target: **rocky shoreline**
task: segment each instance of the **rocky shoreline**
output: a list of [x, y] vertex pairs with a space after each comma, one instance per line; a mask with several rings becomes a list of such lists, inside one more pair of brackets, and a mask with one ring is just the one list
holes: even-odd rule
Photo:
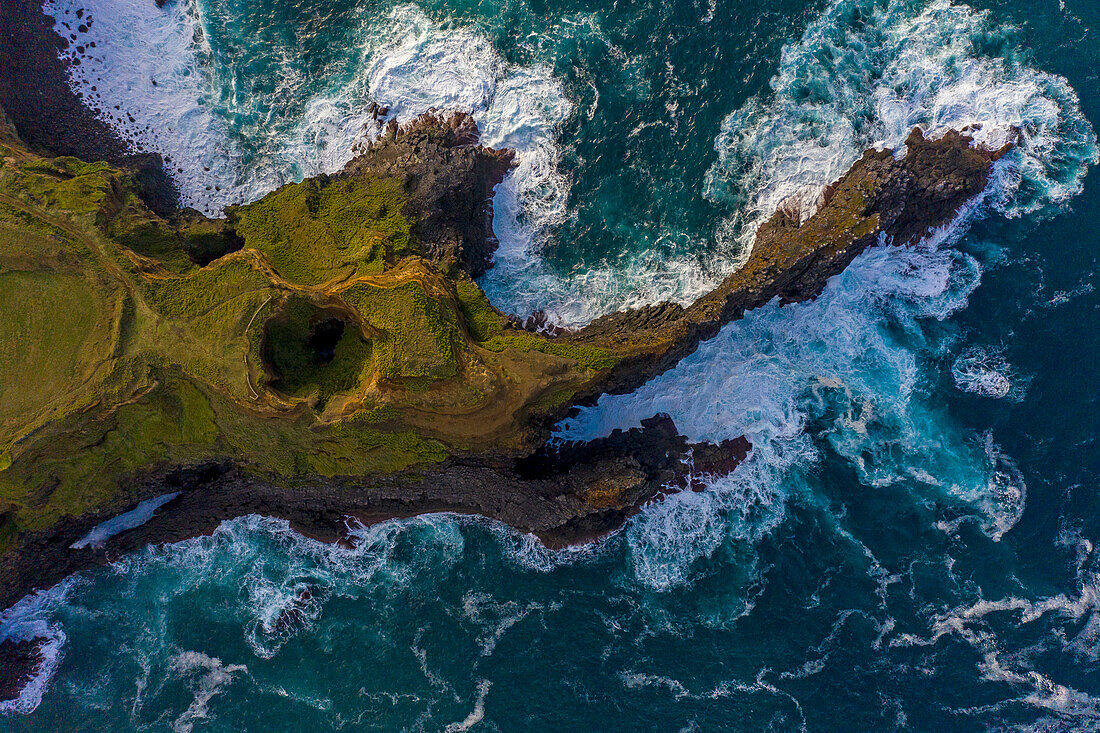
[[[628, 393], [673, 366], [731, 321], [776, 299], [788, 304], [813, 298], [864, 249], [880, 242], [906, 246], [948, 223], [986, 189], [993, 163], [1012, 146], [991, 152], [974, 146], [962, 130], [931, 141], [916, 128], [906, 142], [906, 155], [870, 149], [822, 195], [818, 210], [805, 219], [783, 208], [759, 229], [750, 260], [710, 293], [687, 307], [667, 303], [606, 315], [577, 332], [542, 334], [529, 361], [547, 374], [531, 393], [513, 397], [519, 405], [497, 433], [517, 429], [525, 435], [503, 449], [498, 434], [457, 431], [467, 441], [440, 462], [378, 476], [269, 480], [229, 459], [179, 465], [164, 461], [127, 476], [117, 497], [94, 512], [62, 517], [46, 529], [26, 530], [14, 548], [0, 555], [0, 608], [7, 608], [27, 593], [146, 545], [178, 541], [213, 531], [223, 521], [251, 513], [284, 518], [301, 533], [326, 541], [346, 541], [349, 526], [440, 511], [485, 516], [537, 536], [550, 548], [589, 542], [614, 531], [646, 505], [676, 491], [702, 489], [705, 477], [728, 475], [752, 449], [744, 437], [714, 445], [686, 441], [668, 417], [654, 416], [639, 427], [582, 444], [549, 443], [550, 427], [579, 405], [592, 404], [604, 393]], [[490, 266], [493, 249], [491, 192], [513, 163], [513, 153], [477, 146], [477, 130], [468, 116], [428, 116], [401, 128], [394, 126], [340, 174], [315, 180], [318, 193], [333, 181], [398, 180], [408, 197], [405, 206], [430, 269], [422, 276], [426, 291], [457, 292], [454, 277], [477, 277]], [[19, 0], [0, 19], [0, 65], [12, 71], [0, 77], [0, 102], [21, 137], [34, 149], [112, 163], [137, 172], [142, 196], [154, 211], [171, 212], [176, 197], [156, 155], [136, 155], [85, 107], [69, 87], [64, 64], [58, 57], [62, 42], [35, 0]], [[71, 548], [90, 529], [152, 497], [179, 492], [146, 523], [110, 537], [101, 548]], [[18, 689], [38, 658], [32, 642], [0, 643], [0, 665], [9, 672], [0, 682], [0, 698]], [[571, 373], [563, 353], [612, 355], [610, 365]], [[489, 337], [475, 339], [468, 323], [462, 334], [471, 341], [470, 352], [490, 357]], [[133, 260], [157, 278], [168, 279], [160, 263], [142, 254]], [[194, 220], [216, 234], [237, 237], [228, 224]], [[556, 387], [569, 390], [564, 399], [536, 412]], [[14, 518], [15, 507], [0, 503], [0, 527]], [[442, 422], [427, 419], [421, 432], [438, 437]], [[532, 335], [512, 322], [504, 336]], [[345, 292], [334, 288], [322, 294], [333, 304]], [[489, 320], [506, 318], [486, 304]], [[389, 261], [403, 279], [413, 276]]]
[[[48, 530], [29, 533], [18, 548], [0, 557], [0, 608], [7, 608], [32, 590], [52, 586], [64, 578], [150, 544], [171, 543], [210, 533], [223, 521], [253, 513], [285, 519], [300, 533], [327, 542], [347, 541], [349, 526], [439, 512], [486, 516], [537, 536], [547, 547], [558, 548], [591, 542], [612, 532], [649, 503], [681, 490], [701, 490], [705, 479], [726, 475], [745, 459], [751, 447], [745, 438], [714, 444], [688, 442], [665, 415], [644, 421], [643, 426], [590, 442], [549, 448], [517, 461], [500, 455], [496, 458], [452, 459], [420, 477], [402, 474], [363, 485], [347, 479], [310, 483], [307, 492], [298, 486], [280, 486], [250, 475], [228, 462], [154, 471], [132, 486], [120, 511], [112, 509], [78, 517], [66, 517]], [[73, 549], [72, 545], [98, 525], [154, 496], [180, 492], [142, 525], [110, 537], [101, 547]]]
[[32, 680], [42, 661], [40, 643], [35, 640], [16, 641], [9, 639], [5, 639], [0, 642], [0, 700], [11, 700], [17, 698], [26, 685]]
[[69, 85], [68, 64], [59, 56], [66, 48], [67, 40], [54, 30], [54, 20], [45, 13], [41, 0], [7, 0], [0, 18], [0, 104], [24, 141], [33, 148], [55, 156], [68, 155], [91, 161], [101, 160], [134, 170], [137, 174], [145, 199], [155, 211], [168, 212], [176, 206], [178, 195], [174, 184], [164, 171], [162, 158], [156, 153], [135, 153], [114, 131], [83, 103], [80, 97]]
[[[550, 548], [588, 542], [614, 531], [648, 503], [680, 489], [701, 487], [699, 477], [728, 475], [752, 448], [744, 438], [717, 445], [688, 443], [668, 417], [656, 416], [637, 428], [583, 444], [550, 445], [516, 456], [492, 452], [450, 458], [434, 468], [361, 482], [351, 478], [311, 482], [306, 492], [300, 486], [280, 486], [239, 470], [231, 461], [184, 467], [167, 466], [136, 477], [121, 500], [108, 509], [79, 517], [66, 517], [51, 529], [30, 533], [17, 549], [0, 557], [0, 607], [7, 607], [33, 589], [50, 586], [65, 577], [151, 543], [172, 542], [211, 532], [221, 521], [252, 513], [284, 518], [304, 534], [328, 541], [345, 540], [349, 521], [368, 523], [435, 512], [483, 515], [539, 537]], [[931, 228], [943, 225], [984, 189], [991, 165], [1004, 151], [984, 151], [971, 147], [969, 139], [957, 132], [933, 142], [914, 130], [906, 157], [896, 159], [890, 151], [868, 151], [833, 188], [817, 213], [800, 223], [781, 210], [761, 230], [752, 260], [714, 291], [687, 309], [668, 304], [608, 315], [562, 340], [607, 343], [629, 338], [643, 347], [589, 388], [588, 402], [606, 392], [628, 391], [672, 366], [729, 321], [777, 297], [788, 303], [815, 297], [829, 279], [884, 233], [900, 245], [915, 242]], [[69, 546], [96, 525], [153, 497], [173, 490], [181, 493], [144, 525], [112, 537], [101, 550], [73, 549]], [[843, 236], [828, 238], [835, 208], [860, 187], [880, 193], [867, 199]], [[563, 418], [583, 396], [552, 414], [547, 422]]]
[[824, 189], [818, 209], [803, 222], [797, 213], [781, 208], [758, 229], [749, 260], [714, 289], [686, 308], [670, 302], [604, 315], [568, 338], [572, 341], [614, 349], [629, 355], [576, 400], [581, 404], [592, 404], [603, 393], [628, 393], [672, 367], [695, 350], [701, 342], [714, 337], [724, 325], [777, 298], [783, 305], [815, 298], [824, 288], [828, 279], [842, 272], [867, 247], [880, 243], [908, 247], [935, 230], [948, 225], [968, 203], [980, 196], [987, 186], [993, 164], [1013, 148], [1013, 141], [992, 152], [972, 145], [973, 139], [959, 131], [949, 131], [941, 139], [927, 139], [920, 128], [914, 128], [906, 140], [906, 155], [897, 158], [892, 150], [868, 149], [842, 177]]

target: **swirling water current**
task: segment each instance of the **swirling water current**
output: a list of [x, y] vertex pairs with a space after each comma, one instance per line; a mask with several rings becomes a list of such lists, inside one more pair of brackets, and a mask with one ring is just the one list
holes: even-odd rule
[[1100, 7], [1091, 0], [675, 0], [661, 1], [423, 0], [417, 4], [350, 0], [153, 0], [46, 0], [46, 11], [70, 27], [79, 8], [96, 20], [71, 46], [97, 44], [73, 71], [72, 83], [127, 140], [165, 155], [186, 203], [212, 213], [301, 177], [339, 169], [374, 132], [368, 105], [376, 101], [402, 120], [431, 108], [471, 111], [489, 144], [515, 147], [520, 164], [495, 194], [498, 262], [481, 283], [501, 307], [521, 314], [543, 307], [556, 322], [576, 326], [610, 310], [668, 299], [689, 302], [740, 264], [756, 225], [791, 197], [806, 207], [869, 146], [898, 147], [915, 124], [931, 132], [977, 125], [978, 140], [996, 146], [1019, 128], [1023, 142], [999, 163], [986, 195], [949, 227], [912, 249], [874, 248], [861, 256], [812, 303], [755, 310], [635, 394], [606, 398], [557, 426], [562, 438], [591, 438], [666, 411], [693, 440], [749, 436], [754, 453], [732, 476], [648, 508], [619, 533], [591, 548], [555, 552], [490, 521], [437, 515], [362, 529], [355, 549], [320, 544], [262, 516], [226, 522], [211, 536], [138, 552], [23, 601], [0, 619], [0, 635], [46, 637], [47, 664], [21, 698], [0, 711], [0, 730], [207, 730], [1100, 731], [1100, 296], [1097, 292], [1100, 208], [1095, 128], [1100, 122]]

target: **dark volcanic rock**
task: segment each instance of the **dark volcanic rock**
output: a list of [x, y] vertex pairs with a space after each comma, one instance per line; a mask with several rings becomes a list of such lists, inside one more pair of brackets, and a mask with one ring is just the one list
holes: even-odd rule
[[514, 163], [514, 151], [487, 148], [478, 144], [479, 132], [473, 118], [463, 112], [444, 117], [429, 113], [401, 126], [391, 121], [379, 139], [348, 164], [340, 175], [392, 176], [403, 179], [409, 198], [404, 211], [416, 224], [416, 235], [427, 257], [445, 271], [456, 267], [477, 278], [492, 265], [492, 255], [498, 245], [492, 230], [492, 193]]
[[[615, 530], [649, 502], [687, 488], [701, 489], [701, 477], [727, 475], [747, 456], [751, 446], [743, 437], [718, 444], [692, 444], [681, 436], [667, 415], [644, 420], [643, 426], [583, 444], [565, 444], [524, 459], [452, 459], [426, 474], [402, 474], [365, 483], [350, 478], [302, 487], [279, 487], [237, 470], [229, 462], [160, 472], [134, 483], [125, 501], [112, 509], [74, 519], [68, 516], [49, 530], [27, 533], [18, 548], [0, 557], [0, 608], [6, 607], [33, 589], [50, 586], [69, 575], [150, 543], [172, 542], [211, 532], [222, 521], [252, 513], [288, 519], [297, 530], [324, 541], [344, 541], [350, 521], [368, 523], [434, 512], [476, 514], [496, 519], [522, 531], [535, 534], [550, 548], [588, 542]], [[134, 508], [140, 501], [175, 490], [181, 493], [144, 524], [109, 538], [102, 549], [71, 549], [71, 545], [102, 521]]]
[[825, 189], [822, 206], [804, 222], [783, 207], [758, 230], [749, 260], [716, 288], [685, 309], [671, 302], [604, 316], [564, 340], [601, 346], [626, 357], [577, 401], [592, 403], [600, 394], [628, 392], [670, 368], [696, 349], [699, 343], [716, 335], [723, 325], [778, 297], [783, 304], [816, 298], [830, 278], [839, 273], [866, 248], [878, 242], [910, 246], [933, 230], [948, 224], [987, 187], [993, 163], [1013, 147], [1011, 143], [996, 152], [972, 146], [972, 138], [952, 130], [938, 140], [927, 140], [918, 127], [906, 139], [907, 155], [896, 159], [892, 150], [868, 150], [842, 178]]
[[53, 19], [44, 13], [41, 0], [4, 0], [0, 5], [0, 104], [15, 127], [21, 139], [36, 149], [55, 155], [70, 155], [90, 161], [102, 160], [134, 171], [144, 199], [153, 210], [163, 214], [171, 211], [178, 203], [178, 193], [163, 169], [161, 157], [157, 154], [134, 153], [114, 131], [85, 106], [70, 86], [66, 62], [59, 58], [67, 42], [53, 30]]
[[[63, 519], [48, 530], [25, 533], [18, 548], [0, 557], [0, 608], [8, 605], [33, 588], [50, 585], [72, 573], [151, 542], [171, 542], [211, 531], [223, 520], [253, 513], [286, 518], [295, 528], [317, 538], [335, 541], [346, 537], [349, 520], [369, 522], [441, 511], [488, 516], [535, 535], [552, 548], [587, 541], [614, 530], [647, 503], [684, 488], [703, 488], [702, 475], [726, 475], [744, 459], [751, 447], [744, 438], [713, 445], [688, 443], [667, 417], [656, 417], [637, 428], [583, 444], [547, 445], [532, 455], [512, 457], [485, 452], [450, 459], [430, 470], [372, 479], [344, 478], [307, 486], [276, 486], [225, 463], [160, 472], [136, 482], [116, 505], [92, 515]], [[908, 153], [898, 160], [888, 151], [868, 151], [844, 177], [827, 189], [821, 209], [803, 223], [782, 209], [760, 229], [750, 260], [712, 292], [686, 309], [669, 303], [607, 316], [561, 340], [600, 345], [624, 356], [617, 366], [592, 384], [586, 398], [631, 389], [671, 366], [729, 321], [775, 298], [788, 302], [812, 298], [862, 250], [881, 239], [907, 245], [947, 222], [985, 189], [993, 161], [1005, 152], [974, 149], [969, 138], [956, 132], [931, 142], [916, 129], [908, 140]], [[430, 223], [419, 235], [439, 262], [478, 272], [488, 259], [489, 193], [511, 165], [512, 155], [476, 146], [476, 128], [468, 118], [458, 115], [441, 125], [439, 118], [393, 130], [350, 165], [344, 174], [403, 175], [413, 208]], [[97, 524], [167, 490], [180, 495], [148, 523], [110, 538], [102, 550], [72, 550], [69, 546]], [[448, 180], [443, 167], [454, 164], [460, 184]]]
[[42, 659], [39, 642], [35, 640], [14, 641], [10, 639], [0, 640], [0, 700], [11, 700], [17, 698], [25, 686], [33, 677]]

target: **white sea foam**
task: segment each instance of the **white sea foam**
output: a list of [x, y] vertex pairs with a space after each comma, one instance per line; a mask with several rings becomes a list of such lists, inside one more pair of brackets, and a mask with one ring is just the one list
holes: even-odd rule
[[578, 326], [605, 312], [668, 300], [686, 305], [708, 291], [746, 260], [756, 228], [782, 205], [796, 210], [803, 220], [817, 208], [825, 186], [837, 178], [869, 147], [892, 147], [903, 153], [903, 140], [917, 124], [936, 137], [948, 129], [968, 128], [979, 143], [997, 148], [1021, 131], [1020, 145], [997, 170], [990, 206], [1007, 216], [1036, 213], [1065, 201], [1079, 191], [1088, 160], [1095, 158], [1093, 133], [1080, 112], [1077, 97], [1064, 79], [1027, 68], [1013, 59], [984, 57], [978, 46], [989, 31], [987, 15], [941, 0], [922, 8], [917, 2], [894, 2], [886, 9], [868, 0], [838, 0], [808, 29], [800, 41], [785, 47], [771, 96], [754, 101], [728, 116], [714, 145], [720, 159], [707, 174], [706, 196], [733, 206], [734, 213], [716, 226], [713, 241], [699, 254], [670, 256], [644, 252], [566, 275], [549, 271], [537, 257], [539, 237], [520, 238], [523, 257], [487, 275], [483, 283], [494, 300], [521, 314], [542, 306], [554, 321]]
[[[1097, 660], [1096, 636], [1100, 627], [1100, 575], [1097, 571], [1097, 559], [1091, 541], [1075, 536], [1079, 551], [1077, 567], [1077, 592], [1034, 598], [1010, 596], [994, 600], [981, 599], [937, 614], [931, 619], [929, 636], [922, 637], [909, 633], [901, 634], [890, 642], [893, 647], [932, 647], [946, 637], [954, 638], [974, 648], [980, 655], [978, 668], [985, 680], [1006, 683], [1021, 691], [1020, 701], [1073, 721], [1072, 730], [1085, 723], [1100, 724], [1100, 699], [1062, 683], [1030, 666], [1030, 657], [1050, 652], [1050, 644], [1060, 645], [1064, 650], [1093, 662]], [[1017, 630], [1043, 622], [1064, 629], [1044, 636], [1043, 643], [1011, 654], [1005, 653], [1000, 634], [1002, 628]]]
[[901, 152], [906, 135], [918, 124], [934, 137], [949, 129], [969, 129], [977, 142], [996, 149], [1020, 131], [1020, 143], [998, 170], [990, 205], [1007, 216], [1030, 214], [1058, 205], [1080, 192], [1088, 161], [1095, 160], [1095, 136], [1080, 110], [1076, 94], [1063, 78], [1025, 67], [1010, 50], [1003, 59], [984, 55], [981, 45], [994, 33], [986, 13], [944, 0], [928, 3], [904, 0], [886, 5], [868, 0], [834, 0], [819, 20], [811, 25], [798, 43], [785, 46], [771, 97], [751, 103], [727, 117], [715, 145], [720, 159], [708, 175], [708, 195], [747, 207], [738, 236], [748, 242], [760, 222], [793, 197], [801, 209], [812, 210], [817, 190], [840, 176], [868, 147], [891, 147]]
[[484, 720], [485, 714], [485, 699], [491, 686], [491, 681], [483, 679], [478, 681], [477, 693], [478, 693], [474, 708], [471, 712], [464, 720], [446, 725], [444, 730], [450, 733], [458, 733], [470, 730], [473, 727]]
[[544, 606], [533, 602], [522, 604], [516, 601], [498, 601], [490, 594], [474, 592], [469, 592], [463, 596], [463, 612], [468, 619], [482, 629], [479, 640], [481, 656], [491, 656], [500, 640], [509, 630], [533, 612], [542, 610]]
[[676, 496], [636, 517], [628, 533], [638, 575], [654, 587], [665, 588], [683, 581], [691, 564], [730, 539], [750, 539], [776, 523], [788, 492], [801, 483], [795, 475], [817, 459], [817, 451], [804, 430], [809, 419], [833, 414], [824, 436], [836, 451], [850, 460], [867, 484], [883, 486], [915, 478], [933, 482], [937, 489], [960, 495], [974, 486], [985, 487], [990, 474], [982, 445], [971, 445], [947, 424], [928, 431], [939, 417], [922, 404], [919, 347], [921, 318], [944, 317], [960, 306], [978, 281], [978, 264], [953, 250], [930, 243], [911, 249], [881, 248], [870, 250], [830, 284], [816, 301], [783, 308], [774, 302], [725, 327], [720, 334], [672, 370], [629, 395], [608, 396], [559, 425], [560, 438], [587, 439], [640, 424], [641, 419], [662, 411], [671, 415], [682, 432], [695, 440], [719, 440], [745, 435], [754, 446], [748, 462], [701, 494]]
[[[1077, 110], [1076, 96], [1063, 80], [1008, 60], [982, 57], [975, 39], [988, 30], [985, 14], [938, 0], [922, 11], [912, 2], [893, 3], [885, 10], [866, 0], [837, 0], [797, 43], [786, 47], [771, 99], [753, 102], [728, 117], [716, 142], [720, 162], [708, 173], [708, 196], [733, 203], [738, 212], [716, 226], [713, 244], [702, 254], [668, 256], [648, 251], [564, 275], [549, 268], [540, 255], [550, 230], [567, 216], [568, 186], [558, 171], [558, 129], [573, 111], [559, 81], [544, 66], [518, 67], [506, 63], [477, 28], [440, 24], [413, 5], [399, 5], [384, 14], [366, 13], [358, 36], [363, 39], [349, 78], [303, 79], [290, 63], [281, 63], [279, 97], [294, 101], [287, 110], [261, 110], [212, 52], [206, 38], [215, 29], [200, 0], [180, 0], [161, 9], [138, 0], [47, 0], [46, 10], [69, 25], [86, 55], [73, 72], [73, 82], [94, 108], [136, 146], [166, 154], [186, 204], [214, 214], [227, 204], [255, 199], [286, 181], [342, 167], [360, 144], [377, 134], [368, 106], [372, 100], [391, 108], [391, 116], [404, 121], [430, 108], [466, 110], [477, 118], [487, 144], [517, 148], [519, 166], [497, 190], [495, 230], [502, 245], [482, 285], [503, 310], [524, 314], [543, 307], [555, 322], [578, 326], [605, 312], [665, 300], [687, 303], [708, 290], [743, 261], [755, 226], [786, 201], [809, 213], [825, 184], [837, 177], [868, 145], [899, 145], [914, 124], [923, 124], [933, 132], [980, 123], [977, 139], [993, 146], [1021, 128], [1024, 141], [999, 170], [1000, 210], [1009, 215], [1034, 211], [1077, 192], [1091, 133]], [[83, 33], [74, 32], [78, 6], [96, 21]], [[869, 23], [852, 23], [857, 10], [870, 18]]]
[[801, 483], [791, 472], [814, 463], [817, 453], [803, 432], [808, 420], [834, 415], [822, 435], [871, 487], [909, 481], [974, 504], [981, 527], [997, 540], [1019, 520], [1027, 493], [1018, 471], [989, 436], [966, 436], [925, 400], [924, 365], [939, 347], [927, 340], [921, 321], [945, 319], [964, 306], [982, 276], [979, 261], [952, 248], [969, 220], [991, 210], [1007, 216], [1049, 211], [1079, 191], [1085, 170], [1096, 158], [1095, 137], [1066, 81], [1012, 61], [981, 56], [976, 38], [988, 30], [986, 15], [939, 0], [926, 5], [839, 0], [795, 43], [786, 47], [770, 98], [754, 101], [728, 117], [716, 144], [720, 161], [708, 175], [709, 195], [748, 207], [738, 237], [749, 239], [757, 223], [795, 195], [798, 208], [810, 212], [819, 188], [837, 177], [870, 145], [899, 146], [913, 125], [922, 124], [934, 135], [948, 128], [981, 125], [973, 134], [986, 145], [1000, 145], [1018, 127], [1023, 135], [1020, 145], [998, 163], [984, 198], [964, 211], [955, 223], [913, 248], [872, 247], [832, 281], [816, 301], [782, 308], [774, 302], [732, 324], [673, 369], [629, 395], [608, 396], [558, 426], [559, 438], [591, 439], [663, 411], [671, 415], [682, 432], [694, 439], [719, 440], [745, 434], [754, 446], [751, 460], [700, 498], [678, 499], [682, 504], [710, 503], [689, 511], [670, 501], [634, 520], [628, 534], [639, 576], [659, 589], [680, 583], [692, 562], [713, 552], [728, 537], [744, 536], [744, 517], [757, 511], [765, 528], [774, 522], [775, 505]]
[[186, 710], [172, 722], [172, 728], [175, 733], [191, 733], [197, 721], [208, 719], [210, 701], [228, 685], [232, 683], [239, 673], [248, 673], [246, 665], [232, 664], [226, 665], [221, 660], [196, 651], [183, 651], [173, 656], [169, 663], [170, 670], [182, 677], [192, 679], [194, 698]]
[[976, 347], [967, 350], [956, 359], [952, 367], [952, 373], [957, 386], [964, 391], [992, 398], [1007, 398], [1013, 391], [1013, 376], [1011, 368], [1002, 355], [994, 350]]
[[257, 657], [267, 659], [274, 657], [282, 646], [293, 636], [312, 627], [321, 616], [327, 589], [324, 580], [314, 577], [280, 573], [272, 579], [265, 563], [258, 562], [245, 580], [245, 586], [249, 601], [248, 607], [255, 610], [255, 614], [245, 625], [245, 635], [250, 647]]
[[151, 520], [157, 509], [178, 496], [180, 492], [173, 492], [143, 501], [134, 509], [102, 522], [70, 546], [72, 549], [95, 548], [102, 548], [108, 539], [120, 533], [140, 526]]
[[289, 640], [314, 628], [322, 615], [330, 597], [372, 588], [392, 589], [405, 587], [416, 574], [443, 572], [463, 556], [464, 542], [459, 523], [453, 516], [439, 514], [350, 528], [351, 547], [318, 541], [294, 532], [287, 521], [253, 515], [222, 523], [213, 534], [162, 547], [154, 547], [120, 558], [113, 566], [115, 573], [137, 577], [152, 573], [172, 575], [181, 590], [204, 580], [212, 568], [217, 567], [222, 581], [238, 584], [244, 602], [235, 608], [245, 641], [257, 658], [273, 659]]
[[0, 715], [13, 713], [28, 714], [37, 708], [63, 657], [66, 636], [61, 626], [53, 621], [52, 617], [56, 609], [64, 603], [75, 581], [71, 578], [46, 591], [41, 591], [25, 597], [0, 615], [0, 640], [24, 641], [33, 640], [38, 643], [38, 653], [41, 659], [32, 676], [15, 699], [0, 701]]
[[[63, 57], [80, 64], [70, 66], [71, 82], [91, 107], [137, 150], [158, 152], [166, 157], [166, 166], [181, 191], [183, 203], [212, 213], [241, 198], [241, 189], [248, 189], [244, 168], [244, 150], [230, 138], [227, 121], [219, 109], [217, 89], [209, 66], [201, 61], [210, 55], [201, 31], [201, 21], [195, 5], [189, 2], [168, 3], [164, 8], [138, 0], [47, 0], [43, 9], [59, 22], [55, 28], [67, 38], [75, 35]], [[83, 20], [75, 17], [79, 9], [85, 10]]]
[[[72, 83], [89, 105], [137, 149], [157, 151], [172, 159], [167, 168], [181, 190], [183, 203], [216, 215], [227, 204], [253, 200], [289, 180], [339, 169], [354, 155], [356, 146], [378, 134], [369, 106], [371, 101], [390, 108], [390, 116], [402, 122], [430, 109], [468, 111], [478, 120], [486, 144], [513, 147], [519, 151], [519, 166], [502, 188], [498, 228], [505, 257], [562, 214], [566, 193], [556, 170], [555, 129], [572, 110], [558, 82], [543, 67], [515, 67], [503, 61], [485, 36], [472, 28], [446, 28], [413, 5], [399, 5], [384, 14], [368, 13], [359, 34], [362, 42], [351, 79], [309, 80], [289, 72], [292, 65], [280, 64], [281, 95], [303, 111], [287, 125], [281, 109], [258, 109], [259, 101], [238, 89], [232, 72], [212, 52], [206, 38], [215, 30], [201, 0], [179, 0], [162, 8], [136, 0], [47, 0], [45, 11], [68, 24], [76, 38], [64, 56], [81, 62], [71, 68]], [[76, 10], [83, 8], [93, 23], [82, 32], [77, 32]], [[259, 113], [265, 123], [249, 122]]]

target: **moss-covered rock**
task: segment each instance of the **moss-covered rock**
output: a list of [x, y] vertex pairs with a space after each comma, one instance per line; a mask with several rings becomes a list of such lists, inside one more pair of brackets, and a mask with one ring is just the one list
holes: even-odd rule
[[395, 179], [331, 179], [323, 176], [282, 187], [256, 202], [230, 211], [232, 226], [244, 245], [263, 254], [278, 276], [296, 285], [313, 286], [382, 272], [388, 262], [413, 252], [409, 222], [402, 212], [405, 196], [401, 183]]

